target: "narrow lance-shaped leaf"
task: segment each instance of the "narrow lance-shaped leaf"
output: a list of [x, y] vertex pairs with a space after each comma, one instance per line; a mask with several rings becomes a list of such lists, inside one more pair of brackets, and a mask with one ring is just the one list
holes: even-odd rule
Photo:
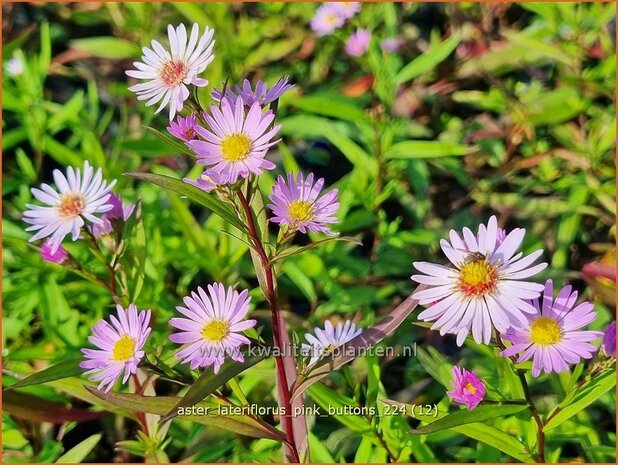
[[43, 399], [32, 395], [20, 393], [15, 391], [6, 391], [3, 393], [2, 406], [4, 411], [17, 417], [37, 422], [46, 422], [58, 424], [64, 423], [70, 421], [82, 422], [83, 421], [91, 421], [100, 417], [103, 414], [99, 412], [92, 412], [88, 410], [75, 408], [67, 408], [65, 405]]
[[82, 359], [80, 358], [71, 358], [52, 365], [45, 369], [20, 380], [5, 389], [8, 390], [28, 386], [41, 384], [56, 380], [74, 376], [78, 376], [82, 374], [83, 370], [78, 366]]
[[96, 446], [102, 438], [102, 434], [96, 434], [89, 437], [78, 444], [57, 459], [56, 463], [81, 463]]

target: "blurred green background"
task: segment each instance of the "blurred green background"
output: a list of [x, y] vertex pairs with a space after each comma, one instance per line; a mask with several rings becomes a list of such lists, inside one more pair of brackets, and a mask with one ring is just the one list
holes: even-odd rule
[[[559, 286], [569, 281], [596, 303], [599, 316], [592, 329], [601, 329], [615, 317], [615, 244], [615, 5], [598, 3], [452, 4], [366, 4], [356, 18], [331, 36], [317, 38], [308, 25], [318, 5], [309, 3], [197, 4], [98, 3], [66, 4], [3, 4], [2, 148], [3, 152], [3, 380], [5, 385], [52, 362], [78, 355], [95, 321], [108, 315], [113, 303], [106, 290], [40, 258], [37, 247], [28, 243], [21, 215], [31, 198], [30, 187], [51, 181], [52, 169], [89, 162], [104, 169], [106, 179], [118, 179], [116, 190], [126, 201], [142, 200], [147, 252], [141, 265], [145, 278], [136, 305], [154, 310], [154, 330], [148, 345], [153, 352], [170, 352], [168, 321], [182, 297], [197, 286], [219, 281], [253, 290], [254, 316], [265, 326], [269, 320], [245, 244], [229, 234], [234, 229], [212, 214], [160, 188], [124, 177], [122, 173], [140, 171], [194, 178], [201, 168], [143, 128], [148, 125], [164, 131], [168, 119], [137, 102], [124, 73], [153, 37], [164, 41], [167, 24], [194, 23], [215, 28], [215, 59], [204, 74], [211, 84], [198, 92], [202, 105], [209, 105], [211, 86], [247, 78], [272, 83], [286, 74], [296, 86], [281, 99], [277, 117], [284, 140], [269, 155], [279, 168], [262, 176], [259, 183], [267, 193], [277, 174], [296, 169], [313, 172], [341, 191], [338, 232], [361, 239], [363, 246], [335, 242], [288, 260], [282, 268], [279, 286], [290, 327], [299, 335], [327, 319], [354, 319], [367, 328], [414, 290], [410, 278], [413, 260], [444, 261], [438, 244], [451, 228], [472, 227], [496, 213], [503, 228], [527, 227], [525, 250], [545, 249], [550, 268], [538, 279], [552, 277]], [[75, 421], [51, 427], [35, 416], [26, 419], [3, 412], [3, 461], [52, 461], [85, 438], [104, 432], [83, 458], [98, 461], [127, 460], [127, 450], [114, 451], [113, 442], [132, 437], [134, 426], [119, 417], [108, 416], [75, 429]], [[277, 445], [266, 440], [253, 440], [179, 421], [171, 426], [166, 451], [172, 460], [213, 461], [280, 461]], [[556, 460], [615, 461], [615, 397], [612, 393], [570, 422], [552, 438]], [[391, 398], [435, 403], [445, 391], [429, 368], [437, 353], [421, 364], [417, 358], [381, 360], [383, 389]], [[336, 419], [319, 419], [310, 438], [315, 461], [380, 459], [379, 451], [358, 458], [360, 436]], [[456, 352], [453, 341], [405, 322], [388, 342], [392, 345], [431, 345], [454, 360], [463, 359], [487, 378], [500, 382], [488, 354], [478, 347]], [[427, 437], [431, 455], [410, 453], [409, 460], [508, 461], [508, 456], [452, 433]], [[274, 404], [272, 359], [247, 372], [241, 383], [252, 400]], [[344, 56], [343, 43], [356, 25], [368, 28], [374, 34], [369, 51], [359, 59]], [[331, 388], [355, 397], [353, 386], [367, 380], [367, 366], [360, 361], [331, 380]], [[71, 396], [71, 387], [46, 385], [22, 391], [52, 403], [88, 406]], [[103, 273], [80, 241], [63, 245], [93, 271]], [[551, 404], [561, 388], [557, 383], [541, 383], [534, 389]], [[380, 40], [398, 36], [403, 44], [396, 54], [381, 51]]]

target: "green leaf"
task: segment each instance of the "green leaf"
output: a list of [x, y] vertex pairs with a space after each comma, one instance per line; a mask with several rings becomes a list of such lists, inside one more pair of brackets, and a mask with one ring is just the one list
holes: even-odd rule
[[75, 446], [57, 459], [56, 463], [81, 463], [101, 440], [103, 434], [96, 434], [89, 437]]
[[[281, 436], [276, 430], [267, 427], [248, 415], [231, 414], [219, 409], [225, 407], [221, 404], [212, 402], [202, 402], [188, 406], [179, 418], [183, 420], [223, 429], [235, 433], [258, 438], [266, 438], [281, 441]], [[95, 396], [120, 408], [163, 416], [171, 410], [176, 408], [178, 398], [170, 396], [143, 396], [135, 394], [112, 392], [105, 393], [89, 386], [85, 388]]]
[[345, 407], [357, 407], [357, 403], [352, 399], [342, 395], [330, 389], [322, 384], [315, 384], [307, 389], [307, 394], [317, 402], [323, 410], [327, 412], [330, 410], [336, 412], [333, 416], [342, 424], [353, 431], [359, 433], [374, 434], [370, 423], [365, 417], [358, 415], [345, 414]]
[[101, 36], [99, 37], [90, 37], [71, 41], [71, 46], [76, 49], [84, 51], [94, 57], [114, 59], [121, 59], [134, 58], [140, 55], [140, 47], [133, 42], [114, 37]]
[[275, 262], [307, 251], [324, 244], [336, 241], [344, 241], [352, 243], [358, 245], [362, 245], [361, 241], [353, 237], [349, 236], [336, 236], [313, 242], [307, 245], [298, 247], [291, 247], [283, 251], [271, 259], [270, 264]]
[[597, 400], [616, 385], [616, 373], [614, 368], [606, 370], [581, 387], [575, 387], [557, 407], [558, 411], [546, 424], [544, 428], [545, 432], [552, 430]]
[[246, 226], [240, 220], [233, 210], [217, 198], [214, 194], [207, 193], [196, 187], [188, 184], [178, 179], [173, 178], [169, 176], [146, 173], [126, 173], [126, 176], [158, 185], [168, 190], [184, 196], [207, 208], [243, 232], [248, 233]]
[[[186, 145], [181, 143], [177, 140], [153, 127], [146, 126], [144, 127], [158, 138], [180, 153], [183, 153], [192, 157], [195, 157], [195, 153]], [[129, 142], [136, 142], [138, 147], [141, 140], [131, 141]], [[139, 151], [137, 148], [134, 150]]]
[[385, 153], [386, 157], [392, 159], [425, 159], [467, 155], [473, 151], [472, 148], [463, 145], [438, 141], [426, 141], [418, 140], [414, 141], [410, 140], [393, 144]]
[[2, 404], [3, 410], [19, 418], [37, 422], [46, 422], [58, 424], [64, 423], [70, 421], [82, 422], [83, 421], [91, 421], [99, 418], [102, 414], [100, 413], [78, 408], [68, 408], [62, 404], [54, 402], [35, 396], [7, 390], [3, 393], [2, 400]]
[[397, 84], [402, 84], [415, 78], [431, 71], [439, 64], [443, 61], [455, 50], [461, 39], [461, 34], [457, 32], [445, 40], [437, 44], [433, 45], [421, 55], [417, 57], [401, 69], [394, 79]]
[[28, 386], [46, 383], [52, 381], [69, 377], [82, 375], [83, 369], [79, 368], [79, 364], [82, 359], [71, 359], [62, 361], [51, 366], [41, 371], [24, 378], [7, 388], [7, 390]]
[[335, 95], [312, 95], [295, 98], [288, 103], [306, 112], [354, 122], [362, 121], [367, 123], [369, 120], [366, 113], [357, 106], [351, 101], [346, 101]]
[[235, 361], [229, 360], [225, 362], [217, 374], [209, 371], [204, 372], [193, 384], [182, 398], [176, 398], [176, 404], [163, 414], [160, 423], [169, 420], [177, 416], [179, 409], [195, 405], [204, 399], [226, 383], [232, 378], [236, 376], [265, 358], [263, 355], [249, 356], [246, 355], [244, 362], [240, 363]]

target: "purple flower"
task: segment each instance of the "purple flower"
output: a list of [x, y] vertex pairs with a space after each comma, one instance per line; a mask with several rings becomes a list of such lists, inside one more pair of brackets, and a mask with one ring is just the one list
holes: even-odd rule
[[578, 363], [582, 359], [590, 359], [597, 350], [590, 342], [601, 336], [602, 332], [579, 330], [597, 317], [593, 304], [586, 302], [574, 307], [578, 294], [568, 285], [561, 289], [554, 301], [553, 294], [553, 284], [551, 280], [547, 280], [541, 302], [537, 299], [532, 302], [536, 313], [526, 315], [527, 325], [521, 329], [511, 328], [501, 337], [513, 345], [500, 353], [505, 357], [519, 354], [518, 363], [533, 359], [532, 375], [537, 378], [543, 369], [546, 373], [568, 371], [568, 364]]
[[616, 356], [616, 321], [612, 321], [606, 328], [603, 337], [603, 344], [602, 344], [604, 352], [609, 356], [614, 357]]
[[187, 344], [176, 356], [184, 363], [189, 363], [192, 369], [214, 365], [214, 372], [218, 373], [219, 369], [223, 363], [226, 355], [237, 361], [241, 362], [245, 359], [239, 349], [241, 345], [250, 343], [249, 339], [240, 333], [256, 325], [256, 320], [244, 320], [248, 312], [250, 299], [247, 289], [239, 293], [230, 287], [226, 289], [223, 284], [216, 283], [208, 286], [208, 294], [200, 287], [194, 292], [184, 298], [185, 307], [177, 306], [177, 310], [188, 318], [172, 318], [169, 323], [182, 331], [169, 336], [170, 340], [179, 344]]
[[134, 304], [130, 304], [125, 311], [122, 306], [117, 305], [117, 312], [118, 318], [111, 316], [111, 324], [104, 320], [100, 320], [93, 328], [89, 341], [99, 349], [91, 349], [85, 348], [81, 350], [86, 359], [80, 363], [80, 367], [86, 370], [85, 375], [91, 375], [90, 381], [101, 381], [97, 389], [104, 389], [107, 393], [119, 378], [124, 374], [122, 382], [126, 383], [130, 375], [137, 373], [137, 367], [144, 355], [143, 347], [150, 332], [149, 324], [151, 314], [150, 310], [138, 311]]
[[238, 98], [233, 104], [225, 97], [221, 103], [221, 110], [216, 106], [211, 106], [211, 115], [205, 115], [205, 119], [211, 130], [205, 129], [198, 125], [195, 130], [205, 140], [194, 140], [186, 143], [196, 152], [198, 163], [209, 167], [211, 172], [219, 174], [221, 182], [233, 184], [240, 178], [247, 178], [251, 173], [259, 175], [263, 169], [275, 169], [275, 164], [265, 159], [265, 155], [270, 147], [278, 143], [280, 139], [272, 141], [280, 128], [279, 124], [268, 130], [275, 117], [272, 111], [263, 112], [261, 106], [256, 102], [248, 110], [245, 117], [245, 108], [242, 101]]
[[133, 213], [135, 208], [135, 204], [124, 204], [118, 195], [112, 192], [108, 201], [113, 207], [113, 208], [102, 215], [100, 224], [94, 224], [90, 226], [90, 230], [95, 237], [99, 237], [103, 235], [108, 234], [113, 230], [113, 222], [120, 221], [123, 223], [129, 219]]
[[345, 20], [340, 14], [337, 9], [336, 4], [332, 3], [325, 3], [317, 9], [316, 13], [311, 22], [311, 29], [319, 36], [329, 35], [344, 24]]
[[381, 47], [384, 52], [392, 53], [398, 51], [401, 45], [401, 40], [402, 39], [394, 37], [396, 38], [386, 38], [381, 41]]
[[41, 247], [40, 254], [43, 259], [48, 262], [53, 263], [60, 265], [64, 263], [68, 258], [68, 252], [61, 244], [54, 253], [53, 251], [53, 247], [50, 240], [48, 240], [43, 243]]
[[174, 119], [175, 114], [183, 108], [184, 102], [190, 95], [187, 85], [194, 85], [202, 88], [207, 85], [209, 81], [196, 77], [204, 71], [214, 58], [212, 51], [214, 46], [214, 31], [207, 27], [201, 37], [199, 37], [199, 26], [194, 23], [189, 39], [183, 23], [175, 28], [168, 24], [169, 51], [164, 48], [157, 40], [151, 40], [152, 49], [144, 47], [143, 51], [142, 62], [134, 62], [135, 70], [126, 71], [126, 75], [139, 79], [147, 81], [128, 88], [135, 93], [138, 100], [147, 100], [146, 107], [161, 102], [155, 113], [159, 112], [169, 103], [169, 120]]
[[[263, 106], [270, 104], [281, 97], [286, 92], [294, 86], [288, 82], [289, 77], [282, 77], [270, 89], [263, 81], [259, 80], [253, 90], [249, 80], [244, 80], [242, 86], [236, 85], [233, 91], [227, 87], [224, 97], [235, 103], [236, 100], [240, 97], [245, 105], [250, 107], [256, 102]], [[211, 95], [214, 101], [220, 102], [223, 95], [223, 89], [214, 88]]]
[[360, 11], [361, 7], [361, 2], [335, 2], [331, 3], [325, 3], [332, 8], [335, 13], [345, 20], [350, 19], [356, 15]]
[[345, 52], [350, 56], [356, 57], [361, 56], [367, 51], [371, 38], [371, 34], [368, 30], [364, 29], [359, 29], [349, 37], [345, 45]]
[[468, 228], [463, 228], [463, 240], [454, 230], [450, 230], [450, 242], [441, 239], [440, 246], [453, 266], [448, 266], [423, 262], [415, 262], [414, 267], [424, 274], [413, 275], [411, 279], [429, 287], [412, 294], [423, 305], [430, 304], [428, 308], [419, 314], [418, 320], [435, 321], [432, 329], [440, 329], [440, 334], [457, 334], [457, 344], [461, 346], [471, 330], [476, 342], [489, 344], [494, 326], [501, 333], [513, 326], [520, 327], [528, 324], [525, 314], [535, 313], [535, 308], [528, 300], [539, 297], [544, 285], [523, 280], [543, 270], [547, 263], [532, 265], [544, 251], [538, 250], [522, 258], [522, 252], [517, 253], [525, 236], [525, 229], [516, 229], [510, 232], [503, 241], [499, 242], [499, 230], [496, 217], [492, 216], [487, 225], [481, 224], [476, 235]]
[[68, 166], [66, 176], [58, 170], [52, 171], [58, 192], [46, 184], [42, 184], [40, 189], [32, 188], [31, 192], [36, 199], [47, 205], [43, 206], [27, 204], [27, 209], [24, 213], [24, 221], [30, 224], [26, 231], [37, 231], [29, 240], [30, 242], [47, 237], [50, 237], [51, 252], [55, 253], [66, 236], [71, 233], [73, 242], [79, 238], [81, 229], [85, 225], [85, 220], [93, 224], [101, 224], [102, 220], [94, 215], [106, 212], [114, 208], [109, 202], [111, 190], [116, 181], [109, 183], [103, 180], [102, 172], [100, 168], [95, 172], [87, 160], [83, 166], [83, 171]]
[[321, 328], [315, 328], [315, 335], [308, 333], [304, 336], [309, 344], [302, 344], [303, 355], [311, 356], [308, 366], [311, 367], [319, 360], [324, 357], [330, 355], [339, 347], [350, 341], [361, 333], [362, 329], [356, 327], [356, 325], [350, 321], [340, 322], [334, 327], [331, 322], [327, 320], [323, 331]]
[[485, 398], [485, 387], [483, 382], [478, 378], [476, 374], [458, 366], [454, 366], [452, 372], [453, 380], [451, 384], [451, 390], [446, 393], [453, 401], [467, 406], [468, 411], [473, 409]]
[[311, 172], [305, 180], [300, 172], [295, 180], [293, 174], [287, 173], [287, 184], [283, 177], [279, 176], [272, 193], [269, 197], [272, 203], [268, 205], [275, 216], [270, 220], [275, 223], [287, 225], [291, 228], [297, 229], [304, 233], [308, 230], [315, 232], [321, 232], [331, 235], [335, 234], [326, 225], [336, 222], [335, 214], [339, 206], [338, 199], [338, 190], [334, 189], [319, 197], [325, 180], [321, 178], [314, 183], [314, 177]]
[[221, 177], [219, 173], [212, 170], [205, 170], [198, 179], [194, 180], [187, 178], [183, 178], [183, 181], [188, 184], [192, 185], [208, 193], [209, 193], [216, 189], [219, 185], [224, 184], [221, 180]]
[[177, 115], [176, 120], [171, 122], [167, 129], [170, 134], [177, 138], [187, 142], [196, 138], [196, 134], [195, 127], [197, 123], [197, 119], [196, 115], [192, 114], [184, 118]]

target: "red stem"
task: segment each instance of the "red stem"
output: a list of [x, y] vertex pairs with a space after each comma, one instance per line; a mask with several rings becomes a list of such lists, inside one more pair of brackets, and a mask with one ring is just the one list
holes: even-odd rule
[[274, 280], [272, 269], [269, 264], [269, 259], [258, 235], [250, 206], [243, 193], [239, 189], [238, 197], [246, 217], [251, 240], [253, 242], [255, 250], [259, 256], [266, 275], [267, 298], [271, 312], [274, 345], [277, 349], [279, 355], [275, 357], [276, 362], [278, 383], [282, 394], [285, 411], [283, 417], [286, 427], [285, 429], [288, 443], [295, 463], [300, 463], [299, 453], [296, 448], [293, 431], [292, 411], [291, 398], [283, 358], [285, 354], [281, 339], [281, 333], [282, 329], [279, 323], [279, 315], [280, 311], [275, 293]]

